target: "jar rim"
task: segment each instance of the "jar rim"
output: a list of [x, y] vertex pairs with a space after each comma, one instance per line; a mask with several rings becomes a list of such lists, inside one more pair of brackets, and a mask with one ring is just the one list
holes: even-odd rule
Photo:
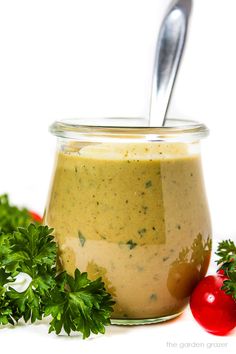
[[136, 140], [145, 139], [145, 141], [194, 141], [199, 140], [205, 137], [209, 134], [209, 130], [205, 124], [192, 120], [171, 118], [166, 120], [166, 123], [164, 127], [151, 127], [147, 125], [147, 120], [143, 118], [129, 118], [117, 117], [118, 118], [83, 119], [75, 118], [56, 121], [51, 125], [49, 129], [52, 134], [60, 138], [63, 138], [77, 140], [102, 141], [113, 140], [128, 139], [133, 141]]

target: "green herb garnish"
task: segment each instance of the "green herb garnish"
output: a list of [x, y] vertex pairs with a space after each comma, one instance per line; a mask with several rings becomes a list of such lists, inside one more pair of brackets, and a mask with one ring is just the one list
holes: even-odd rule
[[[111, 296], [106, 290], [101, 278], [92, 281], [88, 279], [87, 273], [81, 273], [77, 268], [73, 277], [64, 272], [58, 274], [56, 266], [57, 256], [57, 245], [52, 234], [53, 229], [37, 224], [28, 224], [30, 220], [27, 209], [20, 209], [10, 206], [7, 196], [0, 196], [0, 295], [0, 324], [4, 325], [9, 324], [15, 325], [21, 319], [34, 322], [50, 315], [52, 319], [50, 323], [49, 332], [55, 331], [58, 335], [63, 328], [68, 335], [73, 331], [81, 332], [85, 339], [92, 333], [104, 333], [106, 325], [110, 324], [110, 319], [114, 302]], [[85, 240], [80, 234], [80, 242], [84, 244]], [[12, 213], [13, 219], [8, 215], [8, 209]]]
[[234, 243], [234, 242], [229, 239], [230, 240], [226, 240], [219, 243], [216, 254], [219, 258], [217, 262], [218, 265], [220, 265], [219, 270], [221, 269], [228, 278], [228, 279], [224, 281], [222, 289], [223, 290], [228, 294], [230, 294], [236, 301], [236, 247]]
[[21, 208], [21, 209], [15, 206], [10, 205], [9, 203], [9, 199], [7, 194], [2, 194], [4, 195], [0, 195], [0, 231], [4, 233], [12, 232], [16, 230], [17, 227], [25, 227], [29, 225], [33, 220], [29, 212], [26, 208]]
[[113, 302], [110, 295], [106, 291], [101, 278], [99, 278], [94, 281], [89, 280], [86, 273], [81, 273], [77, 268], [73, 277], [64, 272], [60, 274], [56, 277], [56, 281], [57, 285], [54, 288], [46, 305], [45, 316], [50, 315], [54, 318], [50, 323], [50, 327], [49, 332], [54, 331], [58, 334], [61, 332], [62, 326], [69, 336], [71, 331], [77, 331], [82, 333], [84, 339], [88, 337], [92, 331], [94, 334], [105, 333], [105, 326], [110, 324], [110, 317], [111, 315]]

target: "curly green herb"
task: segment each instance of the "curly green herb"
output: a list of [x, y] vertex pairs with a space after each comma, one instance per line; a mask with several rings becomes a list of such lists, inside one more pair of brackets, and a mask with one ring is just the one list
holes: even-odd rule
[[[57, 258], [57, 245], [52, 234], [53, 230], [46, 226], [30, 223], [32, 220], [27, 209], [20, 209], [10, 205], [7, 195], [2, 195], [0, 199], [0, 325], [10, 324], [14, 325], [21, 319], [28, 321], [34, 322], [50, 315], [52, 319], [50, 323], [49, 332], [55, 331], [58, 335], [63, 328], [68, 335], [73, 331], [81, 332], [85, 339], [92, 333], [105, 333], [105, 326], [110, 324], [110, 319], [114, 302], [111, 296], [106, 290], [101, 278], [92, 281], [88, 279], [87, 273], [82, 273], [77, 269], [73, 277], [64, 272], [57, 274], [56, 262]], [[80, 234], [80, 240], [83, 247], [85, 238]], [[19, 282], [20, 276], [24, 281]]]

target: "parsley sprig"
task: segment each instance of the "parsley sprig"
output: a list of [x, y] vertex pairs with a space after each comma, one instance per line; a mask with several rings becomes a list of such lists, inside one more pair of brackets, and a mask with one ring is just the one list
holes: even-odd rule
[[[106, 290], [101, 277], [93, 281], [88, 279], [87, 273], [82, 273], [77, 269], [73, 277], [65, 272], [58, 274], [56, 265], [57, 259], [57, 245], [52, 234], [53, 229], [32, 222], [31, 217], [27, 209], [20, 209], [10, 205], [7, 195], [2, 195], [0, 199], [0, 324], [4, 325], [9, 324], [15, 325], [21, 318], [26, 322], [40, 320], [44, 317], [51, 316], [49, 332], [55, 331], [58, 335], [63, 328], [68, 335], [73, 331], [81, 332], [85, 339], [92, 333], [105, 333], [105, 326], [110, 324], [110, 319], [114, 302], [111, 296]], [[17, 286], [20, 276], [30, 279], [25, 289], [22, 283], [20, 291]]]
[[218, 261], [217, 259], [217, 264], [220, 265], [219, 269], [223, 269], [224, 273], [228, 278], [228, 279], [224, 281], [224, 284], [222, 288], [226, 293], [230, 295], [236, 300], [236, 247], [233, 241], [229, 239], [230, 240], [225, 240], [219, 243], [218, 248], [216, 253], [219, 257]]
[[29, 212], [26, 208], [19, 208], [10, 204], [9, 199], [7, 194], [2, 194], [4, 195], [0, 195], [0, 231], [4, 233], [11, 233], [17, 229], [19, 227], [27, 227], [30, 223], [34, 221], [31, 216]]
[[73, 277], [64, 272], [60, 274], [56, 277], [56, 283], [46, 307], [45, 315], [51, 315], [53, 319], [50, 324], [49, 332], [54, 331], [59, 334], [63, 326], [65, 331], [69, 335], [71, 331], [78, 331], [83, 333], [83, 338], [88, 338], [91, 332], [95, 334], [101, 333], [105, 333], [105, 325], [109, 325], [113, 302], [110, 295], [106, 291], [100, 277], [94, 281], [89, 280], [86, 273], [81, 273], [77, 268]]

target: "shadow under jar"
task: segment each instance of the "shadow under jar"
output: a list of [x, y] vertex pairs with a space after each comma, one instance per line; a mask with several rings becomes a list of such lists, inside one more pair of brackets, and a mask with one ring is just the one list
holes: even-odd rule
[[204, 276], [208, 267], [211, 249], [211, 225], [202, 172], [199, 142], [202, 138], [208, 135], [208, 129], [203, 125], [195, 122], [180, 120], [168, 120], [166, 127], [157, 128], [141, 127], [121, 127], [108, 125], [126, 125], [128, 120], [116, 119], [105, 119], [100, 126], [93, 122], [76, 120], [69, 120], [53, 123], [50, 131], [58, 137], [56, 160], [43, 222], [54, 228], [55, 237], [59, 247], [59, 259], [62, 268], [73, 276], [75, 268], [88, 272], [89, 278], [93, 280], [101, 276], [107, 289], [116, 301], [111, 323], [120, 324], [141, 324], [164, 321], [175, 317], [182, 312], [194, 287]]

